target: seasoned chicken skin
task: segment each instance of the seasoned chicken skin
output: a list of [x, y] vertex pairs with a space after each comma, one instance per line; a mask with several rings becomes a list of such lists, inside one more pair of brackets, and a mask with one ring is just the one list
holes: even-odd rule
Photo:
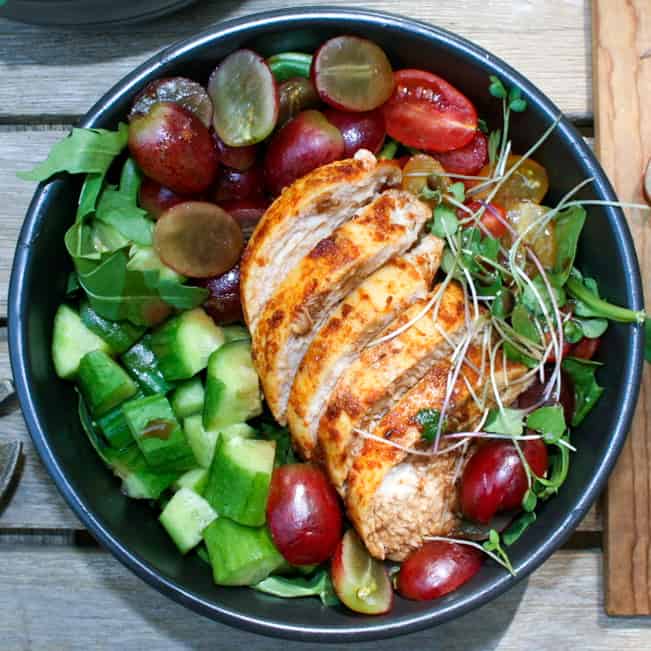
[[[465, 459], [473, 448], [472, 442], [467, 448], [459, 447], [435, 456], [418, 456], [379, 441], [366, 438], [348, 476], [346, 502], [348, 515], [372, 555], [382, 559], [403, 560], [409, 552], [421, 546], [426, 536], [449, 536], [459, 524], [459, 499], [457, 481]], [[408, 449], [431, 450], [431, 444], [422, 440], [422, 430], [415, 419], [421, 409], [442, 409], [451, 365], [450, 360], [441, 360], [388, 412], [372, 434]], [[482, 413], [468, 388], [469, 384], [480, 401], [483, 387], [491, 385], [487, 378], [487, 363], [480, 345], [472, 344], [465, 357], [474, 364], [475, 370], [466, 363], [454, 386], [449, 407], [448, 427], [450, 431], [467, 431], [479, 423]], [[532, 381], [517, 382], [528, 371], [523, 365], [507, 362], [506, 377], [502, 366], [502, 355], [497, 355], [495, 377], [502, 399], [509, 405]], [[486, 395], [485, 409], [495, 405], [492, 388]], [[442, 438], [439, 443], [441, 451], [459, 441]]]
[[280, 283], [262, 312], [256, 329], [252, 334], [252, 346], [254, 363], [260, 377], [267, 402], [277, 421], [285, 425], [287, 405], [294, 376], [311, 342], [334, 308], [344, 298], [368, 276], [394, 256], [403, 253], [415, 242], [425, 222], [431, 214], [427, 206], [409, 193], [399, 190], [387, 190], [358, 212], [354, 218], [341, 225], [328, 237], [320, 241]]
[[[450, 343], [466, 333], [464, 293], [458, 283], [452, 281], [442, 294], [437, 319], [433, 319], [432, 309], [411, 324], [429, 303], [429, 297], [416, 302], [388, 327], [381, 336], [389, 335], [405, 325], [410, 326], [393, 338], [366, 349], [341, 377], [331, 395], [319, 424], [318, 437], [326, 468], [336, 489], [343, 494], [347, 475], [358, 449], [356, 428], [364, 430], [373, 426], [390, 406], [426, 373], [433, 363], [450, 355], [452, 351]], [[439, 291], [438, 287], [433, 290], [433, 295]]]
[[410, 251], [402, 256], [393, 259], [366, 279], [362, 284], [352, 291], [331, 315], [310, 346], [298, 370], [290, 396], [287, 414], [288, 422], [296, 448], [305, 459], [312, 459], [316, 451], [318, 425], [328, 399], [338, 379], [359, 356], [366, 345], [398, 315], [413, 303], [427, 295], [439, 266], [444, 242], [437, 237], [429, 235]]
[[353, 159], [338, 161], [318, 168], [286, 188], [267, 210], [256, 227], [244, 252], [241, 264], [241, 295], [245, 320], [252, 334], [257, 328], [258, 319], [267, 302], [286, 276], [321, 240], [330, 236], [335, 229], [348, 220], [362, 207], [371, 202], [385, 187], [399, 185], [401, 177], [401, 169], [392, 161], [379, 161], [368, 151], [360, 150]]

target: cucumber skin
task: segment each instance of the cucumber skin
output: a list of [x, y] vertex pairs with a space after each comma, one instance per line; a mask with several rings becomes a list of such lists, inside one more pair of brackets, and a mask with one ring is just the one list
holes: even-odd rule
[[[131, 432], [147, 462], [153, 469], [162, 472], [175, 472], [180, 473], [196, 467], [197, 461], [184, 433], [174, 415], [170, 405], [166, 398], [161, 395], [155, 395], [132, 401], [123, 406], [123, 412], [129, 425]], [[151, 437], [143, 437], [142, 433], [149, 422], [158, 419], [174, 422], [176, 426], [167, 439], [162, 439]]]
[[106, 342], [110, 347], [113, 354], [118, 355], [122, 354], [143, 336], [146, 331], [146, 327], [134, 325], [127, 321], [120, 322], [116, 322], [106, 319], [95, 312], [87, 301], [82, 301], [80, 305], [80, 317], [85, 326]]
[[273, 465], [269, 472], [255, 472], [241, 468], [229, 455], [227, 451], [230, 442], [224, 437], [219, 436], [208, 477], [208, 482], [204, 490], [204, 497], [219, 514], [229, 518], [240, 524], [254, 527], [263, 525], [266, 520], [266, 507], [270, 486]]
[[176, 545], [181, 554], [184, 554], [201, 542], [203, 530], [217, 518], [217, 514], [203, 498], [188, 488], [181, 488], [168, 502], [160, 515], [159, 520]]
[[137, 386], [123, 369], [110, 357], [102, 351], [92, 351], [83, 356], [79, 365], [78, 378], [80, 389], [94, 416], [98, 417], [103, 415], [137, 393]]
[[254, 528], [243, 526], [223, 517], [219, 517], [203, 531], [203, 537], [207, 547], [213, 571], [214, 582], [218, 585], [232, 586], [241, 585], [252, 585], [260, 582], [284, 563], [283, 557], [276, 548], [266, 527]]
[[74, 379], [77, 375], [81, 358], [87, 353], [96, 350], [100, 350], [108, 354], [112, 351], [109, 344], [99, 337], [85, 326], [77, 312], [64, 303], [58, 308], [54, 318], [53, 328], [52, 357], [56, 373], [63, 379]]
[[165, 394], [169, 392], [174, 386], [166, 381], [159, 367], [158, 361], [151, 347], [151, 336], [147, 335], [122, 355], [121, 360], [128, 372], [138, 383], [143, 391], [146, 395]]
[[251, 360], [251, 346], [249, 340], [239, 340], [225, 344], [211, 355], [208, 365], [203, 414], [203, 425], [208, 430], [216, 430], [235, 423], [243, 422], [262, 413], [262, 402], [258, 377]]
[[178, 385], [172, 394], [171, 399], [172, 407], [178, 419], [183, 419], [198, 413], [201, 413], [203, 409], [205, 393], [203, 385], [199, 377], [195, 377], [191, 379], [183, 382]]

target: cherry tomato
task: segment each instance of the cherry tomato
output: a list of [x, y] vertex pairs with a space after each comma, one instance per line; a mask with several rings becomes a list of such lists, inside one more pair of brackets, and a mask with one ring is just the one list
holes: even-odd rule
[[476, 131], [472, 140], [466, 145], [460, 148], [447, 152], [432, 154], [442, 164], [446, 171], [452, 174], [468, 175], [472, 176], [477, 175], [487, 161], [488, 155], [487, 137], [480, 131]]
[[563, 371], [561, 373], [561, 389], [559, 399], [560, 404], [563, 408], [564, 415], [566, 424], [570, 424], [574, 412], [575, 402], [574, 389], [572, 381], [569, 375]]
[[257, 146], [253, 145], [234, 147], [229, 146], [224, 143], [215, 132], [212, 133], [219, 160], [222, 164], [227, 167], [242, 171], [248, 170], [256, 161], [258, 150]]
[[218, 325], [233, 323], [243, 320], [242, 310], [240, 298], [240, 272], [239, 263], [231, 269], [220, 275], [211, 278], [199, 280], [196, 284], [209, 290], [210, 294], [208, 298], [203, 304], [204, 309]]
[[[418, 197], [426, 186], [435, 187], [442, 191], [446, 191], [450, 184], [450, 180], [445, 173], [441, 164], [437, 160], [426, 154], [418, 154], [411, 157], [403, 167], [402, 188]], [[426, 202], [432, 204], [436, 203], [432, 200], [431, 202]], [[435, 173], [439, 176], [430, 176]]]
[[383, 108], [387, 130], [390, 136], [407, 146], [435, 152], [446, 152], [464, 147], [474, 138], [477, 127], [477, 114], [473, 105], [465, 96], [443, 79], [431, 73], [422, 70], [407, 69], [394, 72], [395, 85], [394, 92]]
[[584, 337], [574, 345], [569, 352], [570, 356], [589, 360], [593, 358], [599, 347], [601, 342], [601, 338], [590, 338]]
[[375, 153], [379, 152], [385, 140], [385, 133], [384, 118], [382, 112], [378, 110], [363, 112], [349, 112], [330, 109], [326, 109], [324, 114], [328, 121], [339, 129], [344, 141], [344, 157], [348, 158], [353, 156], [359, 149], [363, 148]]
[[[518, 509], [528, 487], [526, 475], [519, 455], [513, 442], [503, 440], [493, 440], [480, 447], [469, 460], [464, 469], [461, 486], [461, 496], [462, 512], [468, 518], [486, 525], [498, 511]], [[547, 447], [541, 439], [520, 441], [521, 449], [535, 475], [541, 476], [546, 472], [548, 465]]]
[[255, 165], [244, 171], [231, 168], [222, 167], [219, 173], [214, 196], [214, 200], [219, 203], [226, 200], [245, 199], [263, 194], [265, 181], [264, 178], [264, 171], [262, 165]]
[[[494, 203], [490, 203], [485, 208], [480, 221], [493, 238], [502, 238], [508, 231], [507, 227], [508, 219], [506, 213], [502, 207]], [[473, 212], [478, 211], [484, 204], [478, 201], [471, 201], [466, 204]], [[461, 209], [457, 209], [457, 216], [462, 219], [469, 217], [469, 214]], [[474, 224], [469, 223], [464, 226], [469, 227]]]
[[397, 590], [405, 598], [416, 600], [428, 600], [440, 597], [456, 589], [468, 581], [480, 570], [482, 562], [482, 553], [473, 547], [453, 542], [435, 541], [430, 541], [410, 554], [402, 564], [397, 577]]
[[272, 478], [267, 505], [267, 520], [272, 539], [286, 560], [295, 565], [305, 565], [321, 563], [332, 556], [340, 540], [342, 533], [342, 515], [337, 494], [321, 469], [316, 466], [308, 464], [290, 464], [275, 469]]
[[[564, 359], [570, 352], [572, 348], [572, 344], [571, 344], [564, 339], [562, 348], [561, 353], [561, 359]], [[556, 361], [555, 348], [552, 348], [546, 362], [554, 364]], [[545, 335], [545, 342], [548, 346], [551, 340], [551, 335], [547, 332]]]
[[[515, 203], [522, 201], [528, 201], [539, 204], [546, 194], [549, 188], [549, 182], [547, 173], [544, 167], [532, 159], [525, 159], [516, 170], [503, 184], [493, 199], [508, 209]], [[523, 158], [516, 155], [510, 155], [507, 160], [506, 172]], [[492, 176], [493, 170], [488, 163], [479, 172], [478, 176]], [[484, 199], [491, 191], [491, 185], [479, 192], [476, 196]]]

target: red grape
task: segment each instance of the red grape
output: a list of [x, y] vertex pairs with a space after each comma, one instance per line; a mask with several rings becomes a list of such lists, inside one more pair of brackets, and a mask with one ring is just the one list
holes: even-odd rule
[[[502, 440], [493, 440], [480, 447], [467, 462], [463, 474], [461, 485], [461, 497], [462, 511], [467, 518], [485, 524], [499, 511], [519, 508], [528, 486], [526, 475], [519, 455], [513, 442]], [[546, 472], [548, 465], [547, 447], [541, 439], [536, 439], [519, 442], [520, 447], [532, 470], [537, 476], [541, 476]]]
[[263, 194], [265, 180], [264, 175], [264, 171], [261, 165], [255, 165], [244, 171], [226, 167], [222, 167], [218, 176], [214, 198], [216, 202], [238, 199], [244, 199]]
[[219, 325], [227, 324], [243, 320], [240, 296], [240, 270], [239, 264], [222, 274], [211, 278], [199, 280], [196, 284], [209, 290], [210, 295], [203, 305], [204, 309], [213, 319]]
[[318, 108], [321, 103], [319, 96], [311, 80], [300, 77], [296, 77], [287, 80], [280, 85], [279, 90], [279, 105], [278, 124], [280, 127], [303, 110]]
[[359, 149], [363, 148], [377, 154], [382, 147], [386, 134], [383, 113], [379, 110], [363, 112], [349, 112], [332, 109], [328, 109], [323, 113], [329, 121], [340, 130], [344, 141], [344, 157], [348, 158], [353, 156]]
[[252, 167], [256, 160], [259, 148], [255, 145], [232, 147], [225, 144], [216, 133], [212, 133], [219, 160], [223, 165], [237, 170], [244, 171]]
[[250, 237], [255, 227], [268, 207], [270, 203], [268, 199], [262, 196], [257, 196], [246, 199], [240, 199], [220, 201], [219, 205], [234, 218], [237, 223], [239, 224], [245, 238]]
[[430, 541], [410, 554], [402, 564], [397, 577], [397, 590], [404, 597], [415, 600], [428, 600], [440, 597], [456, 589], [468, 581], [480, 570], [482, 561], [482, 553], [477, 549], [470, 546], [452, 542], [436, 541]]
[[342, 515], [337, 494], [321, 469], [309, 464], [290, 464], [275, 469], [272, 478], [267, 505], [267, 520], [272, 538], [282, 555], [292, 564], [305, 565], [320, 563], [330, 558], [334, 552], [341, 537], [342, 529]]
[[158, 219], [162, 213], [173, 206], [188, 200], [188, 198], [175, 192], [151, 179], [145, 177], [142, 182], [139, 192], [139, 203], [140, 207], [147, 211], [152, 219]]

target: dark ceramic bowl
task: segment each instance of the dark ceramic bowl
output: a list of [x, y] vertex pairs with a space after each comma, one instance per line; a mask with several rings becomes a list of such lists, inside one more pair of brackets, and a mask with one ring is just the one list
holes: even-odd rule
[[[559, 495], [540, 507], [538, 520], [509, 551], [517, 577], [488, 562], [474, 579], [452, 594], [430, 603], [397, 599], [392, 613], [381, 617], [361, 617], [341, 608], [324, 609], [315, 598], [287, 602], [246, 589], [216, 588], [206, 565], [196, 557], [181, 558], [147, 505], [121, 496], [117, 483], [86, 441], [78, 421], [73, 386], [56, 379], [50, 356], [53, 313], [63, 298], [66, 275], [71, 268], [62, 242], [77, 200], [78, 182], [66, 176], [38, 188], [20, 236], [11, 280], [9, 329], [12, 365], [22, 408], [36, 447], [63, 496], [94, 536], [128, 567], [161, 592], [207, 616], [260, 633], [299, 639], [348, 642], [394, 636], [443, 622], [488, 602], [534, 570], [565, 541], [602, 489], [624, 441], [638, 393], [642, 361], [642, 334], [639, 327], [612, 325], [600, 350], [599, 380], [607, 389], [597, 406], [573, 436], [579, 452], [574, 455], [570, 474]], [[183, 74], [204, 81], [220, 58], [243, 45], [266, 55], [285, 50], [311, 50], [331, 34], [352, 33], [368, 37], [383, 47], [397, 67], [422, 67], [442, 75], [470, 97], [483, 115], [496, 121], [497, 104], [487, 93], [488, 74], [498, 74], [508, 86], [519, 86], [530, 105], [527, 111], [514, 119], [514, 151], [525, 151], [560, 112], [542, 93], [506, 64], [461, 38], [425, 24], [390, 15], [354, 10], [305, 9], [252, 16], [214, 26], [208, 31], [165, 50], [130, 74], [95, 105], [82, 121], [82, 126], [114, 128], [127, 112], [132, 97], [149, 81], [160, 76]], [[597, 279], [605, 297], [634, 309], [641, 309], [643, 303], [638, 265], [624, 217], [619, 209], [593, 207], [580, 243], [579, 266]], [[553, 201], [582, 179], [594, 177], [594, 181], [581, 197], [615, 201], [614, 193], [601, 168], [574, 128], [564, 119], [535, 157], [549, 170]]]
[[0, 16], [22, 22], [44, 25], [65, 26], [87, 25], [96, 27], [151, 20], [175, 11], [192, 3], [197, 0], [7, 0], [6, 4], [0, 7]]

